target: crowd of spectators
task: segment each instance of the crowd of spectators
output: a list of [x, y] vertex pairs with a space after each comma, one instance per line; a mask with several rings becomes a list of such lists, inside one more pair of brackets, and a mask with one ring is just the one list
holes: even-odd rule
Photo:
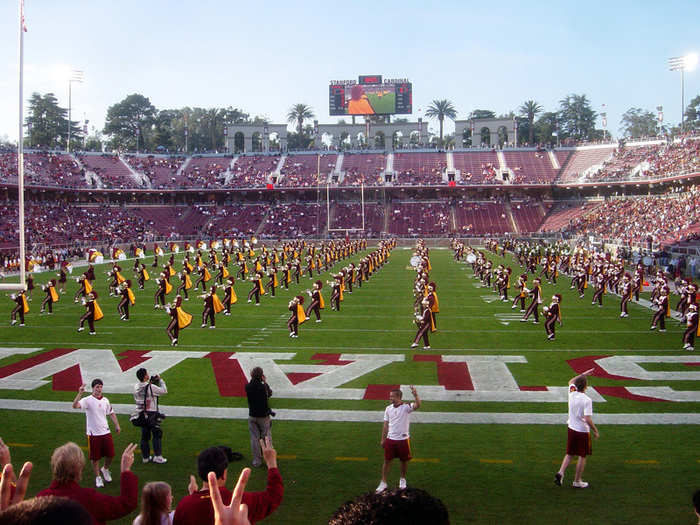
[[422, 154], [398, 153], [394, 155], [394, 169], [397, 173], [397, 181], [398, 185], [416, 185], [420, 186], [441, 184], [443, 180], [443, 174], [447, 168], [447, 162], [444, 154], [438, 154], [428, 153]]
[[372, 153], [368, 154], [354, 154], [346, 153], [343, 158], [343, 164], [341, 168], [345, 173], [342, 183], [343, 186], [359, 186], [361, 185], [372, 186], [384, 185], [384, 173], [386, 169], [386, 156], [383, 154]]
[[688, 191], [681, 193], [671, 191], [663, 195], [638, 197], [611, 200], [588, 214], [579, 217], [573, 220], [566, 231], [591, 235], [606, 240], [617, 240], [626, 245], [636, 244], [649, 245], [666, 245], [681, 241], [700, 229], [700, 190], [693, 185]]
[[301, 238], [318, 235], [326, 229], [326, 217], [320, 205], [315, 203], [293, 203], [289, 204], [277, 204], [269, 213], [264, 222], [260, 235], [267, 238]]
[[158, 189], [175, 188], [182, 185], [178, 180], [177, 173], [180, 168], [185, 161], [185, 157], [157, 157], [152, 155], [146, 156], [134, 156], [130, 155], [125, 157], [126, 161], [132, 169], [144, 175], [148, 180], [151, 187]]
[[241, 188], [254, 188], [265, 187], [269, 180], [269, 176], [274, 173], [280, 160], [280, 155], [270, 156], [259, 156], [240, 156], [231, 169], [231, 175], [226, 184], [228, 187]]
[[91, 171], [95, 173], [104, 188], [113, 189], [120, 189], [144, 187], [146, 185], [145, 181], [137, 181], [128, 168], [117, 155], [109, 154], [105, 154], [99, 155], [75, 154], [79, 161], [87, 171]]
[[[54, 186], [74, 188], [85, 187], [85, 172], [74, 159], [67, 155], [44, 152], [24, 153], [24, 172], [25, 184], [39, 186]], [[0, 154], [0, 181], [11, 183], [17, 183], [17, 154], [13, 152]]]
[[388, 227], [390, 234], [410, 237], [435, 236], [446, 236], [452, 229], [450, 223], [450, 205], [446, 202], [398, 202], [393, 204], [390, 212]]
[[214, 188], [223, 186], [230, 164], [230, 158], [214, 157], [194, 157], [181, 174], [180, 183], [181, 187], [200, 188]]
[[283, 167], [280, 172], [283, 176], [279, 186], [288, 187], [300, 188], [307, 187], [314, 187], [318, 184], [324, 185], [335, 168], [337, 155], [321, 155], [320, 157], [316, 155], [290, 155], [286, 159]]
[[674, 142], [666, 142], [649, 145], [633, 147], [627, 147], [623, 144], [616, 149], [610, 159], [603, 163], [601, 169], [589, 175], [587, 180], [594, 181], [615, 181], [631, 179], [663, 178], [700, 169], [700, 139], [690, 137]]

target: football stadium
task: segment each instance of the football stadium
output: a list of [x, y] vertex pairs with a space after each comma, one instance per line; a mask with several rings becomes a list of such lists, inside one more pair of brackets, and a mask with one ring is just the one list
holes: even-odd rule
[[[700, 89], [692, 38], [665, 42], [664, 63], [646, 66], [644, 77], [668, 76], [666, 106], [639, 85], [639, 96], [617, 97], [617, 84], [602, 91], [562, 66], [555, 96], [536, 82], [538, 67], [510, 83], [505, 103], [499, 87], [464, 87], [444, 99], [426, 69], [399, 69], [391, 58], [352, 55], [370, 49], [338, 30], [345, 64], [325, 63], [318, 70], [298, 55], [281, 67], [276, 46], [267, 58], [228, 55], [229, 65], [209, 69], [182, 99], [159, 94], [198, 74], [196, 48], [171, 39], [158, 58], [93, 65], [90, 55], [120, 43], [97, 41], [53, 88], [38, 63], [51, 53], [35, 42], [59, 34], [57, 7], [23, 0], [3, 9], [13, 54], [12, 98], [3, 94], [3, 109], [18, 117], [0, 132], [0, 467], [0, 523], [38, 523], [39, 508], [53, 509], [67, 523], [211, 524], [216, 523], [315, 524], [692, 523], [700, 509], [700, 457], [696, 443], [700, 421], [700, 354], [697, 349], [700, 258]], [[180, 22], [203, 28], [233, 23], [235, 12], [222, 8], [220, 21], [186, 6], [177, 13], [125, 2], [126, 15], [85, 6], [86, 34], [129, 37], [128, 21], [150, 21], [155, 39], [133, 36], [138, 45], [150, 45]], [[220, 76], [259, 86], [260, 100], [231, 84], [223, 98], [212, 97]], [[238, 62], [280, 68], [275, 96], [265, 72], [258, 80]], [[268, 40], [287, 7], [252, 20]], [[455, 9], [455, 16], [475, 16], [473, 30], [497, 21], [498, 14]], [[228, 33], [216, 42], [233, 50], [240, 37]], [[289, 49], [325, 45], [315, 36]], [[209, 486], [216, 480], [222, 498], [210, 498]], [[77, 20], [83, 7], [66, 3]], [[525, 65], [541, 51], [518, 56]], [[409, 5], [407, 19], [421, 16]], [[111, 98], [101, 105], [97, 91]]]

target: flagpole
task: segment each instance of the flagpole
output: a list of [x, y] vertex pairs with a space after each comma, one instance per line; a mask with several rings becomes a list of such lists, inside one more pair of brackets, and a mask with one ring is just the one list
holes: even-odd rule
[[25, 243], [24, 191], [23, 137], [23, 50], [25, 25], [24, 14], [24, 0], [19, 0], [20, 13], [19, 16], [19, 95], [18, 108], [19, 112], [18, 127], [18, 196], [19, 218], [19, 238], [20, 260], [20, 281], [21, 289], [26, 289], [26, 281], [25, 270], [26, 266]]

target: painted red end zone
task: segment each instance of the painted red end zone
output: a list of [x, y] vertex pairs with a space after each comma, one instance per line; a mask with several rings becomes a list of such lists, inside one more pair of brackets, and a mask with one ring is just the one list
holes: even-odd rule
[[438, 355], [414, 355], [414, 361], [422, 362], [436, 362], [437, 369], [438, 383], [447, 390], [474, 390], [473, 383], [468, 368], [467, 363], [461, 362], [450, 363], [442, 361], [442, 356]]
[[392, 390], [396, 390], [400, 388], [400, 385], [372, 384], [367, 386], [363, 399], [382, 400], [389, 400], [389, 395]]

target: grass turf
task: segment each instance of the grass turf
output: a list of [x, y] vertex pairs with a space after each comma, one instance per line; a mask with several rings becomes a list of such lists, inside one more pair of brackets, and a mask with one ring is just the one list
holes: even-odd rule
[[[309, 358], [317, 353], [358, 353], [401, 354], [407, 357], [343, 385], [348, 388], [363, 388], [370, 384], [438, 385], [436, 363], [413, 361], [414, 354], [503, 354], [524, 356], [528, 362], [508, 365], [519, 385], [564, 385], [574, 373], [567, 360], [589, 355], [689, 355], [680, 351], [681, 328], [672, 320], [665, 335], [649, 331], [650, 311], [631, 304], [629, 319], [619, 320], [616, 297], [607, 295], [602, 309], [590, 305], [591, 290], [579, 301], [563, 276], [557, 287], [544, 284], [544, 297], [562, 292], [564, 326], [558, 329], [555, 343], [546, 343], [543, 326], [499, 320], [495, 314], [513, 314], [509, 304], [491, 300], [492, 290], [477, 287], [466, 265], [456, 264], [447, 250], [431, 251], [431, 279], [437, 282], [440, 301], [439, 331], [431, 337], [432, 351], [411, 351], [408, 347], [416, 330], [412, 322], [412, 270], [407, 266], [411, 251], [396, 249], [386, 266], [364, 286], [345, 298], [341, 312], [323, 311], [324, 323], [302, 325], [299, 339], [289, 340], [284, 323], [288, 298], [310, 286], [309, 279], [272, 299], [266, 296], [258, 308], [244, 302], [249, 284], [236, 284], [239, 301], [230, 317], [217, 316], [217, 330], [198, 329], [201, 300], [192, 298], [184, 308], [195, 316], [192, 326], [181, 333], [179, 350], [296, 352], [292, 363], [316, 363]], [[642, 426], [603, 425], [584, 476], [592, 485], [586, 492], [553, 485], [552, 478], [565, 448], [564, 425], [469, 425], [412, 424], [413, 463], [409, 467], [408, 483], [428, 490], [447, 504], [453, 523], [563, 523], [581, 520], [574, 508], [584, 507], [587, 520], [603, 523], [668, 523], [670, 517], [690, 515], [689, 495], [700, 486], [700, 455], [695, 451], [696, 425]], [[381, 464], [380, 423], [316, 422], [280, 420], [274, 422], [273, 435], [285, 484], [285, 501], [265, 523], [324, 523], [340, 503], [376, 486]], [[153, 285], [139, 293], [129, 324], [117, 320], [116, 299], [107, 297], [105, 267], [97, 267], [99, 301], [105, 313], [94, 338], [75, 331], [83, 308], [67, 299], [76, 286], [72, 281], [51, 317], [36, 315], [43, 294], [37, 288], [26, 328], [0, 326], [0, 346], [103, 348], [108, 351], [171, 349], [165, 330], [167, 315], [152, 308]], [[164, 424], [164, 452], [170, 461], [165, 465], [134, 465], [141, 484], [158, 478], [172, 483], [176, 501], [182, 497], [198, 451], [212, 444], [224, 443], [249, 456], [246, 421], [169, 417]], [[37, 464], [30, 486], [31, 495], [49, 484], [49, 451], [69, 439], [84, 445], [84, 415], [1, 410], [0, 435], [12, 445], [14, 466], [29, 458]], [[245, 398], [220, 396], [209, 359], [189, 359], [163, 373], [171, 392], [163, 400], [166, 414], [168, 405], [200, 407], [246, 407]], [[483, 412], [566, 413], [566, 403], [445, 402], [424, 401], [421, 412]], [[386, 400], [293, 399], [273, 397], [274, 409], [375, 410], [379, 421]], [[642, 402], [608, 396], [605, 403], [595, 403], [594, 413], [698, 412], [698, 403]], [[75, 392], [53, 391], [50, 383], [31, 391], [2, 390], [2, 398], [71, 402]], [[671, 386], [678, 390], [698, 390], [696, 381], [627, 381], [593, 378], [592, 386]], [[120, 415], [123, 433], [115, 438], [118, 450], [138, 438], [138, 432]], [[688, 371], [683, 365], [647, 364], [648, 371]], [[250, 487], [255, 491], [264, 488], [264, 470], [255, 470]], [[113, 403], [131, 403], [131, 395], [107, 394]], [[8, 318], [12, 303], [7, 299], [0, 308], [0, 317]], [[14, 355], [0, 361], [2, 366], [27, 358]], [[399, 465], [394, 465], [391, 479], [395, 484]], [[83, 481], [90, 486], [93, 477], [86, 471]], [[129, 278], [131, 262], [121, 264]], [[36, 277], [37, 284], [47, 281], [49, 275]], [[232, 478], [242, 464], [230, 467]], [[133, 516], [114, 523], [130, 523]], [[573, 467], [564, 482], [572, 480]], [[490, 255], [497, 265], [502, 259]]]

